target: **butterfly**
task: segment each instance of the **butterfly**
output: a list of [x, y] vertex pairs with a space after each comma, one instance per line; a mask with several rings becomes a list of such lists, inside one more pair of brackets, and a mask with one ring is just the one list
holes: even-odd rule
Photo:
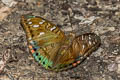
[[60, 71], [64, 70], [77, 66], [79, 64], [88, 56], [95, 50], [98, 48], [101, 42], [100, 39], [100, 37], [93, 33], [87, 33], [80, 35], [76, 36], [72, 35], [65, 35], [65, 34], [61, 29], [51, 22], [38, 16], [30, 15], [25, 15], [21, 17], [21, 23], [24, 30], [26, 34], [27, 39], [29, 48], [35, 60], [40, 64], [47, 69], [56, 71]]

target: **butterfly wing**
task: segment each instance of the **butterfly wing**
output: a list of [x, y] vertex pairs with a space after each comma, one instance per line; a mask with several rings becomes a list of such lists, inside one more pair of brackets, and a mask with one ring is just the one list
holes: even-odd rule
[[54, 68], [56, 71], [61, 70], [67, 69], [68, 68], [73, 67], [79, 64], [92, 52], [99, 47], [100, 43], [100, 39], [96, 34], [92, 33], [85, 33], [87, 34], [80, 35], [75, 38], [72, 42], [72, 43], [69, 47], [65, 48], [62, 48], [61, 46], [60, 54], [59, 54], [57, 58], [56, 56], [56, 63], [57, 63], [55, 67]]
[[65, 35], [64, 34], [57, 26], [46, 20], [40, 17], [32, 16], [26, 15], [28, 16], [22, 16], [21, 23], [26, 33], [27, 38], [29, 45], [29, 47], [36, 61], [37, 61], [45, 67], [46, 69], [51, 68], [54, 62], [54, 59], [57, 54], [58, 51], [60, 47], [65, 39]]
[[92, 33], [88, 33], [81, 35], [78, 36], [74, 38], [75, 37], [71, 37], [67, 36], [67, 38], [64, 33], [55, 25], [48, 21], [40, 17], [33, 16], [29, 16], [29, 15], [27, 16], [22, 16], [21, 22], [24, 29], [26, 33], [27, 38], [29, 45], [30, 50], [36, 61], [43, 65], [46, 69], [51, 69], [57, 71], [66, 69], [72, 67], [76, 66], [76, 65], [81, 63], [86, 57], [100, 45], [100, 39], [96, 34]]

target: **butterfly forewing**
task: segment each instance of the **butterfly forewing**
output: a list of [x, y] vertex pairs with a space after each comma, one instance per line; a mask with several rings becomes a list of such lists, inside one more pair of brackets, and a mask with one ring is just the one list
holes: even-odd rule
[[26, 33], [27, 38], [29, 45], [29, 47], [36, 61], [37, 61], [43, 65], [44, 67], [48, 68], [49, 66], [52, 67], [52, 65], [54, 61], [53, 61], [56, 55], [57, 55], [57, 51], [58, 51], [61, 45], [65, 39], [65, 36], [63, 32], [56, 26], [50, 22], [40, 17], [33, 16], [29, 16], [29, 15], [27, 16], [22, 16], [21, 22], [24, 29]]

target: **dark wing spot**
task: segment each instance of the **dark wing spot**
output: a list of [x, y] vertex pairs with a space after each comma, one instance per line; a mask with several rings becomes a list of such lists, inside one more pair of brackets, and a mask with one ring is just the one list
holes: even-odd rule
[[50, 68], [51, 68], [51, 66], [47, 66]]
[[41, 57], [38, 59], [41, 60]]
[[45, 62], [42, 63], [45, 64]]
[[33, 36], [35, 35], [31, 34], [32, 37], [35, 37]]
[[38, 56], [38, 53], [36, 53], [36, 56]]
[[38, 49], [34, 48], [32, 49], [35, 51]]

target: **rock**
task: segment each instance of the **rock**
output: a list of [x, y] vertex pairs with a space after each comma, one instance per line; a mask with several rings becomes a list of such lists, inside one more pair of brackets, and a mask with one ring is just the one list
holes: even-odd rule
[[9, 7], [12, 7], [16, 5], [18, 3], [16, 1], [12, 0], [1, 0], [3, 3]]
[[111, 71], [116, 71], [118, 69], [118, 65], [116, 63], [112, 63], [108, 65], [108, 70]]

